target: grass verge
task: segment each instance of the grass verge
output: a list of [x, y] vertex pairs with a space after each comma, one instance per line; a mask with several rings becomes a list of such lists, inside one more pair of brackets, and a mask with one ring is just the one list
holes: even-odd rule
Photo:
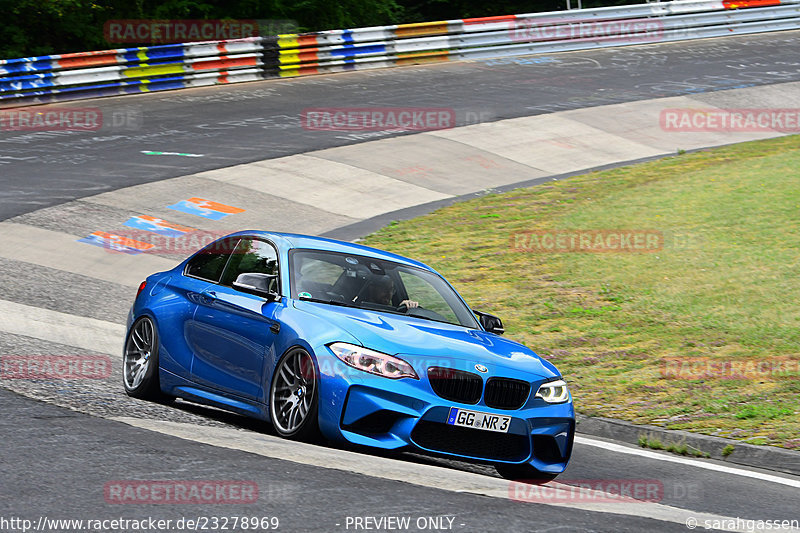
[[[577, 410], [589, 415], [605, 416], [790, 448], [800, 448], [800, 259], [800, 135], [669, 157], [658, 161], [582, 175], [546, 185], [485, 196], [451, 206], [414, 220], [393, 223], [365, 239], [364, 243], [424, 261], [446, 276], [474, 308], [502, 316], [509, 337], [526, 344], [559, 367], [571, 386]], [[519, 249], [543, 249], [518, 232], [565, 230], [621, 230], [645, 230], [658, 235], [662, 246], [646, 253], [536, 253]]]

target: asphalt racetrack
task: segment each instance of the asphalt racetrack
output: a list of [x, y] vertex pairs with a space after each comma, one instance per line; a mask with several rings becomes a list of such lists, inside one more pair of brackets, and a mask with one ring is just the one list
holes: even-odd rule
[[[800, 81], [800, 31], [691, 42], [453, 63], [260, 82], [60, 104], [101, 109], [106, 122], [99, 132], [0, 132], [0, 312], [0, 355], [111, 355], [116, 365], [109, 379], [90, 383], [0, 382], [3, 446], [0, 474], [0, 531], [22, 531], [26, 519], [40, 531], [127, 531], [135, 528], [77, 525], [58, 527], [48, 519], [104, 520], [153, 518], [173, 521], [161, 530], [178, 531], [180, 519], [204, 522], [216, 518], [254, 515], [280, 531], [684, 531], [688, 530], [754, 531], [758, 520], [799, 520], [800, 478], [783, 473], [649, 451], [616, 442], [579, 435], [570, 466], [547, 493], [502, 481], [489, 467], [407, 454], [388, 456], [362, 450], [283, 442], [262, 424], [183, 401], [167, 407], [125, 397], [118, 367], [125, 318], [141, 275], [180, 261], [181, 256], [163, 254], [128, 262], [74, 241], [90, 231], [104, 229], [173, 195], [198, 195], [207, 188], [247, 208], [247, 214], [231, 224], [324, 233], [359, 224], [366, 232], [390, 213], [420, 210], [485, 189], [550, 178], [571, 170], [554, 163], [534, 167], [506, 153], [505, 168], [484, 165], [461, 187], [462, 174], [412, 169], [426, 167], [423, 137], [410, 132], [321, 132], [302, 127], [301, 114], [309, 108], [376, 107], [452, 108], [457, 126], [488, 125], [511, 119], [547, 121], [563, 112], [599, 113], [597, 120], [611, 121], [607, 106], [642, 106], [657, 99], [686, 97], [709, 106], [798, 107], [796, 82]], [[314, 151], [329, 155], [310, 158], [365, 172], [364, 183], [385, 176], [387, 189], [408, 198], [382, 210], [351, 214], [350, 207], [321, 209], [326, 200], [261, 189], [256, 194], [230, 182], [266, 160], [307, 161]], [[188, 480], [245, 480], [258, 486], [257, 502], [207, 505], [121, 504], [108, 495], [108, 485], [121, 480]], [[568, 488], [588, 481], [608, 488], [622, 479], [657, 488], [650, 501], [620, 502], [611, 495], [593, 499], [575, 496]], [[626, 151], [624, 146], [603, 145], [597, 150], [613, 154], [597, 164], [658, 157], [672, 141], [661, 138], [662, 150]], [[359, 144], [378, 157], [380, 146], [405, 147], [409, 152], [386, 150], [404, 163], [378, 163], [357, 152]], [[477, 149], [454, 134], [447, 141], [485, 161], [490, 148]], [[572, 142], [569, 131], [561, 130], [543, 145]], [[345, 178], [327, 184], [331, 196], [349, 186]], [[770, 526], [770, 531], [797, 531], [791, 527]], [[745, 139], [715, 139], [710, 145]]]

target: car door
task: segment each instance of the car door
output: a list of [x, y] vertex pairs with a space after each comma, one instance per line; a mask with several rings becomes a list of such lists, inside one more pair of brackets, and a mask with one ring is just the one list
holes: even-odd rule
[[[242, 238], [233, 253], [218, 284], [208, 287], [200, 296], [194, 319], [192, 380], [201, 385], [226, 393], [252, 400], [264, 402], [264, 375], [266, 360], [274, 360], [274, 344], [280, 325], [273, 317], [277, 304], [262, 297], [236, 290], [232, 284], [240, 274], [249, 273], [278, 274], [277, 251], [270, 242], [250, 237]], [[279, 293], [276, 278], [274, 290]]]
[[158, 297], [158, 323], [160, 335], [160, 347], [159, 360], [162, 369], [183, 378], [190, 379], [193, 356], [192, 342], [193, 318], [202, 294], [208, 288], [217, 284], [220, 280], [227, 262], [240, 239], [238, 236], [215, 242], [195, 254], [186, 264], [182, 272], [160, 280], [151, 290], [154, 295]]

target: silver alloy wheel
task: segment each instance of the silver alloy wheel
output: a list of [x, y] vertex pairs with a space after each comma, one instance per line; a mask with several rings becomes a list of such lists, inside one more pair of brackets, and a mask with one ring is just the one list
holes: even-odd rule
[[316, 379], [314, 363], [310, 355], [303, 349], [296, 348], [284, 357], [277, 368], [271, 393], [270, 409], [273, 423], [280, 433], [290, 435], [298, 431], [306, 420], [313, 403], [316, 392]]
[[144, 318], [137, 323], [133, 328], [126, 344], [124, 362], [124, 378], [126, 387], [131, 390], [135, 390], [139, 387], [146, 376], [150, 365], [150, 362], [154, 347], [153, 322], [148, 318]]

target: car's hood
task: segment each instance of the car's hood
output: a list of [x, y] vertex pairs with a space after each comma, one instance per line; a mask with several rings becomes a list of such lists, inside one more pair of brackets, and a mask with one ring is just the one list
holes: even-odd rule
[[[509, 375], [508, 371], [524, 372], [543, 379], [560, 376], [554, 366], [523, 345], [483, 331], [407, 316], [305, 301], [295, 301], [295, 307], [327, 321], [356, 338], [365, 347], [393, 355], [400, 355], [419, 369], [431, 366], [446, 366], [474, 372], [477, 363], [487, 367], [489, 375]], [[329, 339], [333, 342], [340, 339]]]

